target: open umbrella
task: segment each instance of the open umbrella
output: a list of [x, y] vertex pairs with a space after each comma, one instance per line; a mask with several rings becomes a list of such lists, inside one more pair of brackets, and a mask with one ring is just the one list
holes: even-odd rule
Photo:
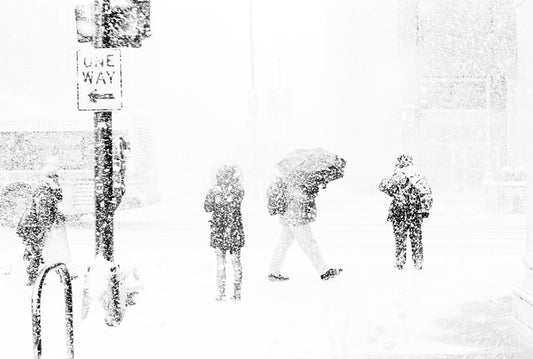
[[294, 150], [284, 157], [281, 161], [276, 164], [276, 168], [284, 175], [289, 177], [293, 176], [305, 178], [306, 180], [313, 179], [317, 180], [320, 184], [326, 184], [332, 181], [343, 177], [346, 161], [342, 158], [322, 148], [313, 148], [311, 149], [298, 149]]

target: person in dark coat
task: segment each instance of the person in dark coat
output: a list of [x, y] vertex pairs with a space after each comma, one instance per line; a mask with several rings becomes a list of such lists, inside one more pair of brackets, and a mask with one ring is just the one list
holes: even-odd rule
[[33, 285], [38, 275], [39, 267], [43, 262], [43, 258], [42, 253], [46, 236], [55, 222], [61, 219], [61, 215], [58, 210], [58, 204], [62, 199], [62, 190], [59, 183], [59, 178], [57, 170], [53, 168], [44, 169], [44, 176], [37, 187], [32, 194], [30, 205], [25, 212], [19, 222], [16, 231], [18, 236], [22, 238], [25, 249], [23, 259], [29, 262], [27, 268], [28, 280], [27, 285]]
[[391, 177], [386, 178], [382, 180], [379, 186], [380, 190], [393, 198], [389, 208], [387, 220], [392, 222], [395, 239], [395, 243], [396, 269], [403, 269], [406, 262], [407, 252], [406, 244], [407, 236], [410, 236], [412, 256], [415, 268], [421, 270], [423, 266], [422, 221], [429, 216], [429, 211], [432, 202], [431, 191], [424, 177], [420, 175], [414, 167], [412, 156], [405, 154], [398, 157], [394, 172]]
[[244, 195], [244, 190], [239, 177], [239, 172], [236, 166], [230, 165], [226, 165], [218, 170], [216, 177], [217, 182], [215, 187], [208, 191], [204, 204], [204, 208], [206, 212], [212, 213], [212, 217], [210, 221], [211, 232], [210, 239], [210, 246], [214, 248], [217, 260], [217, 275], [218, 293], [217, 300], [225, 300], [225, 290], [226, 272], [225, 268], [226, 258], [226, 254], [229, 250], [234, 272], [234, 293], [231, 300], [241, 300], [242, 269], [241, 260], [241, 249], [244, 245], [245, 239], [242, 220], [241, 205]]

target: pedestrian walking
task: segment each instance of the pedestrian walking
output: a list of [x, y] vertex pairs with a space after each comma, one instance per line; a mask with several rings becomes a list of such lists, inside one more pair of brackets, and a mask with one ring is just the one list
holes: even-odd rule
[[205, 211], [212, 214], [210, 222], [211, 231], [210, 240], [210, 246], [214, 248], [217, 262], [217, 281], [218, 293], [216, 300], [220, 301], [225, 299], [226, 267], [226, 257], [228, 251], [233, 265], [234, 281], [234, 291], [231, 299], [237, 301], [241, 300], [242, 275], [241, 250], [245, 243], [245, 239], [242, 220], [241, 205], [244, 195], [244, 191], [239, 173], [239, 169], [234, 165], [225, 165], [218, 170], [216, 176], [216, 185], [208, 191], [204, 204]]
[[284, 281], [290, 279], [280, 274], [288, 250], [295, 238], [309, 259], [322, 280], [327, 280], [339, 275], [343, 269], [330, 268], [326, 263], [316, 241], [313, 237], [310, 224], [315, 221], [317, 212], [315, 199], [320, 188], [325, 188], [328, 183], [343, 176], [343, 171], [346, 161], [322, 149], [303, 149], [294, 151], [278, 164], [278, 168], [285, 176], [276, 178], [267, 191], [268, 205], [270, 215], [280, 215], [280, 222], [282, 227], [280, 239], [275, 249], [270, 265], [268, 279], [272, 281]]
[[407, 154], [402, 154], [397, 159], [394, 172], [391, 176], [382, 180], [379, 185], [379, 190], [393, 198], [389, 208], [387, 220], [392, 222], [394, 237], [395, 235], [395, 248], [396, 268], [401, 270], [405, 266], [407, 255], [407, 247], [406, 242], [409, 235], [411, 245], [412, 257], [415, 269], [422, 270], [424, 261], [422, 235], [422, 221], [429, 216], [433, 201], [431, 189], [427, 180], [414, 165], [412, 156]]
[[33, 285], [37, 277], [40, 265], [44, 262], [43, 257], [43, 250], [47, 236], [50, 232], [52, 228], [61, 218], [58, 208], [58, 204], [62, 199], [62, 191], [59, 182], [59, 177], [57, 169], [49, 167], [43, 171], [43, 175], [37, 187], [33, 192], [29, 206], [19, 221], [16, 231], [17, 235], [22, 238], [23, 243], [25, 247], [23, 259], [28, 261], [27, 271], [28, 277], [27, 285]]

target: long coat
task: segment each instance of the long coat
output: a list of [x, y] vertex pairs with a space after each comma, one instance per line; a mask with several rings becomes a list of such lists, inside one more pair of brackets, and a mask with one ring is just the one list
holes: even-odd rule
[[22, 238], [23, 242], [26, 246], [26, 250], [25, 257], [27, 257], [31, 252], [42, 248], [46, 234], [61, 216], [58, 210], [58, 204], [62, 199], [62, 191], [58, 183], [48, 177], [33, 191], [31, 202], [29, 206], [18, 223], [16, 231], [18, 235]]
[[241, 205], [244, 195], [244, 190], [238, 181], [232, 182], [226, 182], [218, 183], [215, 187], [208, 191], [204, 204], [205, 211], [212, 213], [212, 217], [210, 221], [211, 233], [210, 247], [233, 251], [244, 246], [245, 239], [242, 220]]

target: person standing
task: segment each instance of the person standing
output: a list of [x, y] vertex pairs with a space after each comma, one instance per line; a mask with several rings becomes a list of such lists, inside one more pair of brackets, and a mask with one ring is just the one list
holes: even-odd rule
[[216, 300], [221, 301], [225, 299], [226, 265], [226, 255], [229, 251], [233, 267], [234, 277], [234, 292], [231, 299], [237, 301], [241, 300], [242, 274], [241, 253], [241, 249], [244, 245], [245, 239], [242, 220], [241, 205], [244, 195], [244, 190], [240, 178], [238, 168], [233, 165], [225, 165], [218, 170], [216, 176], [216, 185], [211, 189], [207, 193], [204, 204], [205, 211], [213, 214], [210, 223], [211, 230], [210, 241], [210, 246], [214, 248], [217, 262], [217, 279], [218, 293]]
[[23, 259], [28, 261], [27, 272], [28, 278], [27, 285], [33, 285], [38, 275], [39, 267], [43, 262], [43, 250], [46, 238], [52, 227], [59, 219], [58, 205], [62, 198], [62, 191], [59, 182], [59, 177], [57, 169], [53, 168], [46, 168], [43, 172], [43, 176], [33, 193], [29, 206], [18, 223], [16, 231], [17, 235], [22, 238], [25, 249]]
[[329, 268], [325, 262], [316, 241], [313, 237], [310, 225], [316, 218], [316, 205], [315, 200], [320, 186], [325, 187], [326, 183], [307, 180], [305, 174], [294, 173], [290, 176], [276, 179], [270, 187], [267, 196], [269, 200], [269, 211], [270, 215], [280, 214], [280, 221], [282, 228], [280, 239], [274, 251], [270, 266], [269, 281], [285, 281], [290, 279], [280, 274], [288, 250], [295, 238], [315, 268], [322, 280], [327, 280], [339, 275], [343, 269]]
[[415, 269], [422, 270], [424, 259], [422, 237], [422, 225], [423, 219], [427, 218], [432, 205], [432, 195], [431, 190], [427, 181], [414, 166], [412, 156], [407, 154], [402, 154], [397, 159], [394, 172], [391, 177], [388, 177], [382, 180], [379, 185], [379, 190], [393, 198], [389, 208], [387, 220], [392, 222], [395, 239], [395, 246], [396, 268], [400, 270], [405, 266], [407, 255], [407, 245], [406, 247], [407, 235], [410, 238], [412, 255]]

